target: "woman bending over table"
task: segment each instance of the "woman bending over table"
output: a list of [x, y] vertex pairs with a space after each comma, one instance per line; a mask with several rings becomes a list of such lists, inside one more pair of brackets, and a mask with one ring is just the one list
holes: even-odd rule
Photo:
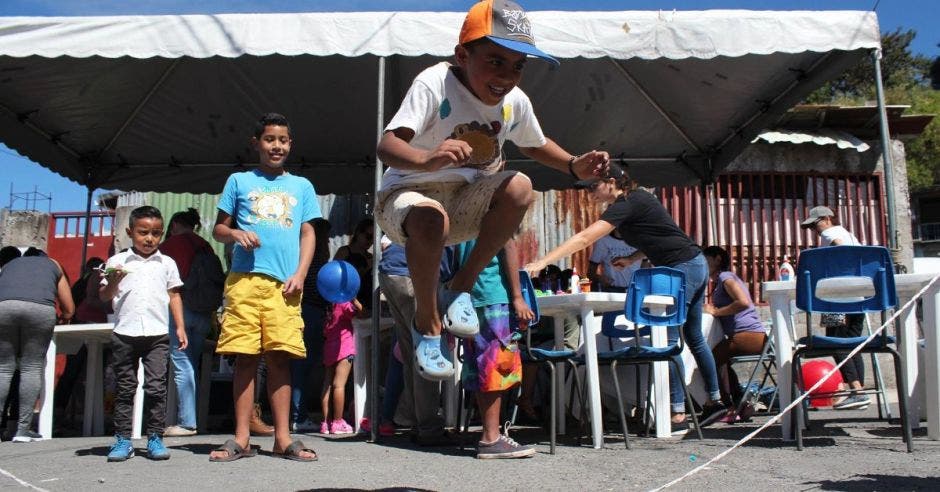
[[[702, 333], [702, 305], [708, 274], [706, 262], [699, 246], [682, 231], [656, 197], [635, 184], [620, 166], [612, 162], [605, 177], [595, 177], [577, 182], [576, 187], [589, 189], [594, 200], [610, 205], [598, 220], [535, 262], [526, 265], [525, 269], [533, 276], [548, 265], [588, 247], [617, 229], [622, 239], [638, 250], [627, 257], [617, 258], [611, 262], [616, 268], [625, 268], [646, 257], [655, 265], [669, 267], [685, 272], [688, 309], [686, 322], [682, 328], [683, 336], [700, 369], [710, 398], [704, 403], [699, 425], [706, 425], [727, 413], [720, 394], [714, 359]], [[686, 419], [682, 374], [677, 374], [670, 365], [670, 387], [673, 435], [681, 435], [688, 431]], [[668, 327], [669, 344], [678, 342], [679, 327]], [[681, 357], [676, 357], [680, 370], [684, 371]]]

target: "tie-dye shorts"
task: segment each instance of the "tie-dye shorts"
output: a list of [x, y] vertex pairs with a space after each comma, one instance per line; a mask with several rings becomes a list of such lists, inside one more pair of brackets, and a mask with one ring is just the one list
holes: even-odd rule
[[464, 340], [464, 360], [461, 378], [466, 389], [470, 391], [491, 392], [507, 390], [520, 383], [522, 375], [522, 365], [518, 346], [513, 338], [514, 327], [511, 323], [510, 308], [508, 304], [496, 304], [475, 309], [480, 320], [480, 332], [472, 339]]

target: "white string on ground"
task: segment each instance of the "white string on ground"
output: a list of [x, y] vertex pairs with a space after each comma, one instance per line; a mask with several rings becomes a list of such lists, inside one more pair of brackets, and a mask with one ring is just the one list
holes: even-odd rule
[[854, 356], [864, 348], [888, 326], [903, 313], [912, 307], [917, 300], [935, 283], [940, 280], [940, 276], [936, 276], [879, 327], [869, 335], [867, 339], [847, 354], [844, 359], [820, 379], [809, 389], [783, 409], [779, 413], [757, 429], [750, 433], [727, 449], [683, 475], [661, 486], [651, 490], [651, 492], [657, 492], [677, 484], [701, 471], [722, 458], [745, 443], [770, 426], [776, 423], [786, 414], [808, 397]]
[[23, 486], [34, 490], [38, 492], [50, 492], [45, 489], [35, 486], [17, 477], [11, 473], [1, 468], [0, 469], [0, 475], [10, 478], [18, 483]]

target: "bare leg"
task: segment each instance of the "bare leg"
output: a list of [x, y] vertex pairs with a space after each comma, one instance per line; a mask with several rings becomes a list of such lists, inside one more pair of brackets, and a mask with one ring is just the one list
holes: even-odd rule
[[[234, 440], [245, 449], [249, 449], [250, 441], [249, 422], [254, 409], [254, 391], [255, 381], [260, 355], [247, 355], [241, 354], [237, 356], [233, 378], [233, 396], [235, 404], [235, 418], [236, 424]], [[228, 452], [212, 451], [209, 457], [216, 458], [224, 458], [228, 456]]]
[[[451, 282], [451, 288], [456, 291], [470, 292], [480, 272], [505, 245], [517, 230], [527, 210], [534, 201], [531, 183], [526, 176], [518, 174], [509, 178], [494, 192], [490, 209], [482, 219], [480, 231], [486, 231], [485, 235], [481, 233], [467, 261], [455, 275]], [[409, 255], [408, 262], [412, 261]], [[415, 287], [417, 296], [417, 283]]]
[[477, 403], [481, 415], [483, 431], [481, 438], [481, 442], [486, 443], [491, 443], [497, 440], [500, 434], [500, 419], [501, 401], [502, 391], [494, 392], [477, 392]]
[[416, 305], [415, 319], [416, 329], [424, 335], [437, 336], [442, 332], [441, 317], [438, 310], [436, 295], [438, 287], [441, 259], [445, 242], [449, 232], [449, 220], [443, 210], [433, 205], [419, 205], [412, 208], [405, 220], [404, 229], [408, 237], [405, 247], [406, 257], [413, 286]]
[[[290, 399], [291, 394], [289, 356], [286, 352], [278, 351], [270, 351], [265, 354], [268, 371], [267, 380], [268, 395], [273, 417], [273, 424], [275, 428], [275, 452], [283, 452], [292, 442], [289, 427]], [[299, 456], [303, 458], [315, 458], [315, 453], [300, 451]]]
[[329, 413], [330, 405], [330, 400], [332, 392], [332, 383], [334, 379], [334, 373], [336, 365], [328, 366], [325, 369], [321, 394], [321, 409], [323, 416], [323, 421], [328, 423], [331, 421]]
[[334, 421], [343, 418], [345, 407], [345, 389], [348, 377], [352, 367], [350, 361], [343, 359], [338, 362], [335, 366], [335, 373], [333, 377], [332, 397], [333, 401], [333, 409]]

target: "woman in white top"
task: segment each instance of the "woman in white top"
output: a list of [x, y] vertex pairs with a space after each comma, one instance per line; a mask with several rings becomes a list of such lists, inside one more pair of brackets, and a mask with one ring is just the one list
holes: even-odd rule
[[[802, 222], [801, 227], [805, 229], [813, 229], [820, 237], [820, 246], [859, 245], [861, 244], [853, 234], [833, 221], [834, 213], [830, 208], [823, 206], [818, 206], [811, 209], [807, 218]], [[844, 337], [860, 337], [865, 318], [863, 314], [824, 314], [821, 318], [821, 325], [825, 327], [827, 336]], [[840, 368], [843, 379], [843, 391], [846, 385], [853, 390], [859, 390], [863, 388], [864, 375], [864, 364], [861, 354], [856, 354], [849, 362]], [[839, 410], [854, 409], [862, 409], [868, 406], [871, 402], [870, 398], [863, 394], [853, 394], [835, 403], [832, 407]], [[845, 359], [841, 354], [833, 357], [837, 363]]]

